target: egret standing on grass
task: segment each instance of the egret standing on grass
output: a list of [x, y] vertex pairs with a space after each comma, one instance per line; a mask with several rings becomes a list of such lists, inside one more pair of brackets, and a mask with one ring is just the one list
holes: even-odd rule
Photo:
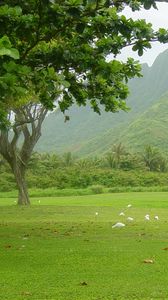
[[132, 221], [135, 220], [131, 217], [128, 217], [127, 219], [128, 221]]
[[117, 223], [113, 225], [112, 224], [112, 228], [121, 228], [125, 227], [125, 224], [120, 222]]
[[150, 219], [149, 214], [145, 215], [145, 220], [149, 221]]

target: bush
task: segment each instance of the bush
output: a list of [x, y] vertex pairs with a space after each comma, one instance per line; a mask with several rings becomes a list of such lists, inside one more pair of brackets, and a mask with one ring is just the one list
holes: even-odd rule
[[95, 194], [99, 194], [103, 193], [103, 186], [99, 185], [94, 185], [90, 187], [91, 192]]
[[0, 178], [0, 191], [3, 192], [8, 192], [12, 190], [16, 189], [16, 184], [14, 178], [14, 176], [12, 174], [4, 172]]

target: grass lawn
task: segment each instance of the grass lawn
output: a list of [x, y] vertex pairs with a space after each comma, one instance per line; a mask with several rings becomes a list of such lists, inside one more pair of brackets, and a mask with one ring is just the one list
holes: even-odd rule
[[[97, 300], [168, 299], [168, 249], [168, 224], [168, 193], [147, 193], [132, 193], [112, 194], [85, 196], [49, 198], [32, 198], [32, 207], [16, 207], [14, 198], [0, 198], [0, 299], [19, 300], [24, 299], [49, 300]], [[112, 229], [112, 224], [119, 221], [125, 223], [126, 227]], [[144, 217], [147, 213], [150, 215], [151, 221], [145, 221]], [[129, 215], [135, 220], [131, 223], [126, 220]], [[143, 263], [146, 259], [154, 261], [152, 263]], [[125, 216], [119, 216], [120, 211], [125, 211]], [[158, 221], [154, 220], [155, 215], [160, 216]], [[132, 208], [126, 209], [128, 204], [132, 204]]]

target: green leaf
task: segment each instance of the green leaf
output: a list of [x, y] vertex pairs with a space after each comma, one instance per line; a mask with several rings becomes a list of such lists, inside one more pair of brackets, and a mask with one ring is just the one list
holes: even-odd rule
[[65, 88], [69, 88], [70, 87], [70, 83], [68, 81], [64, 80], [63, 79], [62, 84], [63, 84]]
[[4, 36], [1, 38], [0, 39], [0, 49], [2, 47], [7, 48], [11, 48], [11, 43], [8, 37], [9, 36], [4, 35], [6, 36]]
[[11, 48], [10, 51], [10, 55], [9, 56], [15, 59], [19, 59], [20, 58], [19, 51], [16, 49], [15, 48]]
[[11, 61], [3, 63], [3, 68], [8, 72], [12, 72], [17, 69], [17, 66], [15, 62], [14, 61]]
[[2, 47], [4, 48], [0, 48], [0, 56], [8, 55], [9, 57], [10, 51], [10, 50], [6, 48]]
[[0, 48], [0, 56], [4, 56], [5, 55], [15, 59], [19, 59], [19, 54], [18, 50], [14, 48], [9, 49], [2, 47], [4, 48]]
[[147, 11], [148, 10], [150, 9], [152, 5], [151, 1], [145, 1], [144, 3], [144, 7]]
[[141, 56], [143, 55], [143, 48], [140, 48], [138, 51], [138, 55]]
[[133, 52], [134, 51], [137, 51], [138, 47], [136, 44], [132, 47]]
[[70, 5], [75, 6], [82, 5], [83, 4], [83, 0], [70, 0], [68, 1]]

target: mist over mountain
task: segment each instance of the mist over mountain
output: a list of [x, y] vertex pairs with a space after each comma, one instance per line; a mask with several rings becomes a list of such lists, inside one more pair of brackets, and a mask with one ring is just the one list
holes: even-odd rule
[[103, 112], [100, 116], [93, 112], [89, 106], [83, 107], [72, 106], [67, 113], [70, 117], [70, 121], [64, 123], [64, 115], [60, 112], [53, 113], [48, 116], [44, 122], [42, 129], [42, 135], [36, 147], [36, 151], [47, 152], [54, 152], [61, 153], [70, 151], [80, 156], [97, 155], [102, 154], [110, 149], [114, 143], [121, 142], [130, 149], [135, 150], [143, 148], [147, 144], [153, 145], [165, 150], [168, 149], [168, 140], [167, 136], [168, 124], [168, 49], [158, 56], [151, 67], [146, 64], [142, 65], [143, 78], [134, 78], [129, 82], [130, 94], [127, 100], [127, 104], [130, 108], [130, 112], [119, 112], [114, 114], [109, 112]]

